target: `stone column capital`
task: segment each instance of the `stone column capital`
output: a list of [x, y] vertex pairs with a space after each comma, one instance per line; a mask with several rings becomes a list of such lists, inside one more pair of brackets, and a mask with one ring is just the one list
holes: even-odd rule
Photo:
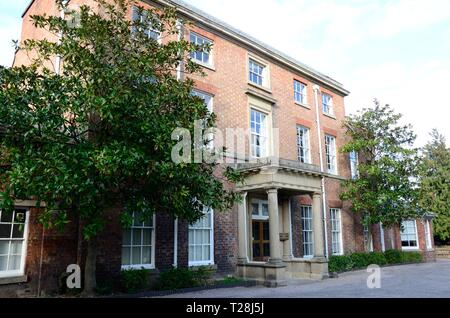
[[265, 190], [267, 191], [266, 192], [269, 194], [273, 194], [278, 193], [278, 188], [269, 188]]
[[319, 197], [321, 197], [322, 193], [320, 192], [314, 192], [310, 194], [311, 198], [315, 199], [313, 198], [316, 197], [316, 198]]
[[248, 192], [246, 191], [237, 191], [237, 193], [241, 195], [243, 198], [244, 200], [247, 196]]

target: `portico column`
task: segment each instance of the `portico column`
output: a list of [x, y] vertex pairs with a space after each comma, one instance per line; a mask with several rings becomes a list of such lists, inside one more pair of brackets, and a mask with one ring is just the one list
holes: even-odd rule
[[242, 201], [238, 205], [238, 248], [239, 246], [238, 253], [238, 262], [242, 264], [243, 263], [248, 263], [247, 242], [247, 199], [246, 201], [247, 196], [247, 192], [242, 192]]
[[269, 263], [282, 263], [281, 257], [280, 244], [279, 222], [278, 199], [278, 191], [275, 187], [275, 189], [271, 189], [267, 190], [268, 196], [269, 221], [270, 246], [270, 254]]
[[321, 194], [319, 193], [312, 194], [313, 203], [312, 207], [313, 213], [313, 217], [314, 239], [314, 258], [324, 258], [324, 248], [323, 233], [324, 235], [323, 228], [323, 219], [321, 209]]
[[283, 201], [283, 232], [288, 235], [289, 239], [284, 241], [283, 242], [283, 260], [287, 260], [291, 259], [292, 254], [291, 251], [291, 244], [290, 237], [291, 239], [290, 231], [291, 233], [290, 222], [290, 215], [289, 202], [289, 198], [287, 198], [287, 199]]

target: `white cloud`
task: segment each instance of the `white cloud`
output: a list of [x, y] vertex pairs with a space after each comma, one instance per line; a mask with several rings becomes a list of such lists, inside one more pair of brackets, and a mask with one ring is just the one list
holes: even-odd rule
[[411, 31], [438, 23], [442, 21], [450, 18], [450, 1], [446, 0], [435, 0], [431, 1], [415, 0], [399, 0], [401, 1], [389, 2], [382, 8], [382, 17], [371, 27], [371, 33], [374, 35], [389, 37], [396, 35], [404, 31]]

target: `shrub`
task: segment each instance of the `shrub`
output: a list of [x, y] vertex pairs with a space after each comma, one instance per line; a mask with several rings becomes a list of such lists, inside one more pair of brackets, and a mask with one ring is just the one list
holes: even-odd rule
[[421, 253], [419, 252], [402, 252], [402, 262], [405, 263], [414, 263], [421, 262], [423, 261], [423, 257]]
[[204, 267], [200, 267], [196, 269], [180, 268], [173, 268], [169, 270], [162, 272], [158, 280], [156, 288], [160, 290], [172, 290], [202, 286], [206, 285], [211, 275], [211, 269]]
[[368, 254], [368, 259], [369, 263], [368, 265], [374, 264], [382, 266], [387, 264], [387, 262], [386, 258], [384, 254], [380, 252], [372, 252]]
[[353, 268], [353, 264], [352, 260], [350, 256], [342, 255], [344, 256], [331, 256], [329, 259], [328, 268], [329, 266], [329, 272], [341, 272], [350, 270]]
[[133, 269], [128, 270], [121, 271], [121, 289], [125, 292], [130, 293], [134, 293], [138, 291], [143, 290], [149, 287], [150, 270], [146, 269], [139, 269], [141, 270]]
[[398, 250], [390, 249], [392, 250], [386, 250], [384, 253], [386, 260], [388, 264], [397, 264], [402, 263], [402, 252]]
[[351, 260], [353, 264], [353, 268], [355, 269], [359, 269], [367, 267], [369, 264], [370, 266], [369, 254], [367, 253], [354, 253], [350, 255]]

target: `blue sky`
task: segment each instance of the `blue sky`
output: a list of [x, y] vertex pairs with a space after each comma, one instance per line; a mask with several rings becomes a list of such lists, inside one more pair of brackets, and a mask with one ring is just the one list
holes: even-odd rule
[[[184, 0], [250, 34], [343, 83], [352, 93], [346, 100], [346, 113], [353, 113], [359, 108], [372, 106], [372, 100], [376, 97], [383, 103], [390, 103], [397, 112], [404, 114], [404, 122], [412, 123], [418, 136], [417, 146], [425, 144], [432, 128], [437, 128], [450, 140], [449, 108], [450, 78], [450, 0], [314, 0]], [[21, 23], [20, 15], [30, 0], [18, 0], [12, 1], [0, 0], [0, 64], [10, 65], [13, 54], [10, 39], [19, 39]]]

